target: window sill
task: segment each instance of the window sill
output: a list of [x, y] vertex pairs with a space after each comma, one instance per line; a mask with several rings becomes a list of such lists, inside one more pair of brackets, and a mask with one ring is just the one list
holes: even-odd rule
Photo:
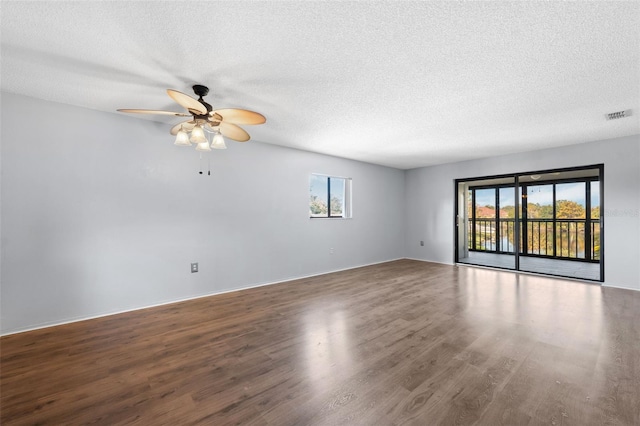
[[350, 220], [353, 218], [349, 217], [309, 217], [310, 220]]

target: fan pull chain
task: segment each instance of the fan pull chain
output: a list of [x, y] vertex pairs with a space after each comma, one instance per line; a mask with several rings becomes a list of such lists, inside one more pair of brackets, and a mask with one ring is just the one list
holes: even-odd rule
[[[208, 174], [210, 177], [211, 173], [210, 158], [210, 155], [207, 155], [208, 165]], [[207, 140], [207, 144], [210, 145], [210, 141], [209, 140], [205, 135], [205, 137]]]
[[[202, 166], [202, 162], [203, 158], [202, 157], [202, 153], [200, 153], [199, 156], [199, 174], [202, 175], [204, 174]], [[207, 175], [210, 176], [211, 174], [211, 170], [210, 157], [208, 156], [207, 155], [208, 169]]]

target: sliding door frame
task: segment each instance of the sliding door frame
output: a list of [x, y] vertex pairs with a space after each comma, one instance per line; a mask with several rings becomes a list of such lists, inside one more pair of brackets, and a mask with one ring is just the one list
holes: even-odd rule
[[[583, 278], [577, 279], [600, 282], [604, 282], [605, 276], [604, 262], [605, 258], [605, 236], [604, 177], [604, 163], [591, 165], [531, 171], [496, 175], [455, 179], [454, 184], [454, 198], [455, 202], [454, 215], [454, 260], [456, 264], [460, 263], [459, 253], [460, 247], [459, 233], [461, 224], [461, 215], [459, 197], [459, 185], [469, 182], [498, 179], [514, 179], [514, 231], [515, 269], [503, 267], [494, 267], [500, 269], [530, 273], [529, 271], [520, 271], [520, 233], [521, 229], [520, 218], [520, 177], [522, 176], [569, 172], [598, 169], [600, 219], [600, 241], [599, 264], [600, 275], [598, 280]], [[559, 178], [557, 182], [585, 181], [586, 189], [586, 194], [590, 197], [590, 183], [594, 180], [586, 177], [583, 181], [579, 178], [571, 179], [565, 179]], [[544, 273], [539, 274], [575, 279], [576, 277]], [[584, 202], [585, 208], [592, 207], [590, 198]], [[585, 213], [585, 227], [587, 224], [586, 218], [590, 218], [590, 211]], [[554, 221], [555, 217], [555, 184], [554, 186]], [[494, 187], [512, 185], [510, 184], [494, 185]], [[468, 244], [468, 238], [464, 238], [465, 244]], [[525, 186], [531, 186], [528, 182]], [[466, 209], [466, 198], [464, 207]], [[464, 226], [468, 226], [465, 221]], [[554, 226], [554, 236], [556, 231]], [[585, 261], [580, 259], [575, 261]], [[556, 243], [554, 239], [554, 248]]]

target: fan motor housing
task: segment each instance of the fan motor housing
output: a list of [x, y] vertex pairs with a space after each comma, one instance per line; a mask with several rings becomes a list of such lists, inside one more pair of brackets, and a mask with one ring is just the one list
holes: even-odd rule
[[[206, 120], [209, 114], [212, 110], [212, 106], [210, 104], [203, 100], [203, 96], [206, 96], [209, 92], [209, 88], [203, 85], [195, 85], [191, 87], [193, 88], [195, 94], [199, 97], [198, 101], [205, 106], [207, 110], [207, 114], [194, 114], [194, 118], [201, 118]], [[192, 112], [194, 111], [189, 111]]]
[[206, 96], [209, 92], [209, 88], [203, 85], [193, 85], [192, 87], [194, 91], [194, 93], [200, 97]]

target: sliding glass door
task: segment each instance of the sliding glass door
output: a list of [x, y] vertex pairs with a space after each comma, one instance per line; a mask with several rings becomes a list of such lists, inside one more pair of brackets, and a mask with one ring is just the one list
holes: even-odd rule
[[600, 169], [585, 169], [583, 170], [560, 171], [549, 174], [530, 174], [518, 176], [522, 195], [522, 235], [523, 241], [520, 262], [520, 270], [595, 280], [600, 280], [601, 238], [600, 209]]
[[599, 281], [604, 279], [602, 236], [603, 228], [600, 213], [602, 206], [602, 165], [586, 167], [469, 179], [456, 180], [456, 262], [469, 264]]
[[485, 266], [515, 269], [516, 237], [516, 204], [515, 179], [511, 177], [498, 178], [473, 181], [461, 181], [457, 183], [458, 210], [456, 220], [457, 240], [458, 244], [457, 253], [457, 262], [467, 263]]

